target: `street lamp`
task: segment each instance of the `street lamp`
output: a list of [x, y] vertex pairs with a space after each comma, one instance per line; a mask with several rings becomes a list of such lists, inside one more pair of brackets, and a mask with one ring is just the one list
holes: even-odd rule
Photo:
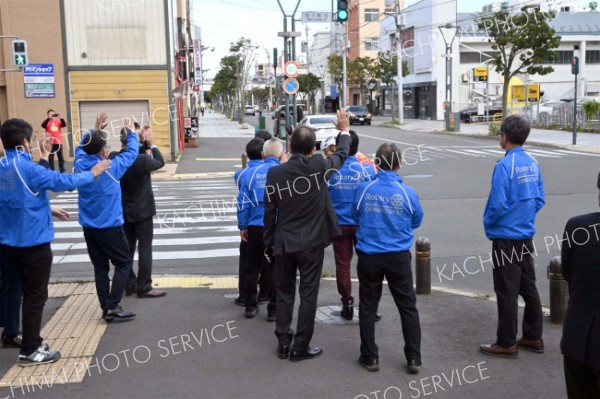
[[[452, 48], [453, 42], [457, 35], [459, 27], [452, 24], [453, 23], [448, 23], [443, 26], [438, 27], [445, 44], [446, 51], [444, 55], [443, 55], [446, 59], [446, 69], [445, 90], [445, 94], [446, 108], [445, 113], [446, 129], [449, 129], [450, 117], [452, 110]], [[443, 28], [446, 29], [451, 29], [456, 28], [449, 43], [444, 34]]]
[[[200, 91], [200, 105], [201, 107], [204, 103], [204, 80], [203, 75], [204, 71], [209, 71], [207, 70], [201, 70], [201, 74], [202, 74], [201, 78]], [[201, 46], [200, 50], [201, 52], [201, 58], [204, 51], [210, 49], [212, 53], [213, 52], [215, 51], [215, 47], [207, 46]]]
[[404, 123], [403, 87], [402, 64], [401, 51], [402, 53], [402, 42], [401, 35], [402, 23], [402, 19], [399, 0], [386, 0], [385, 3], [386, 8], [394, 7], [395, 11], [394, 15], [397, 31], [397, 42], [396, 46], [397, 66], [397, 78], [398, 100], [398, 113], [399, 123], [402, 124]]

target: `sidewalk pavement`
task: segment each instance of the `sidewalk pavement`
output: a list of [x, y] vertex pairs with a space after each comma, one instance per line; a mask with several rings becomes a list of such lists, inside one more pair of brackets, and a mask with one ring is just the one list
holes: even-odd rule
[[[64, 283], [50, 291], [55, 295], [71, 294], [43, 329], [51, 347], [64, 350], [62, 363], [25, 368], [12, 368], [0, 382], [0, 398], [35, 398], [54, 399], [116, 397], [139, 398], [355, 398], [478, 398], [565, 398], [566, 394], [559, 345], [562, 328], [544, 321], [545, 354], [537, 354], [521, 351], [519, 359], [492, 358], [479, 353], [478, 345], [494, 341], [497, 320], [496, 304], [492, 301], [435, 291], [430, 295], [418, 295], [417, 304], [421, 317], [423, 366], [419, 375], [407, 375], [398, 312], [385, 284], [379, 310], [384, 317], [376, 326], [376, 337], [380, 350], [380, 371], [372, 374], [358, 365], [360, 339], [357, 319], [349, 323], [330, 313], [340, 307], [335, 281], [325, 280], [321, 283], [315, 332], [311, 344], [324, 348], [323, 355], [316, 359], [293, 363], [276, 357], [277, 342], [273, 324], [265, 321], [266, 307], [253, 319], [244, 319], [244, 309], [233, 304], [237, 283], [234, 277], [171, 277], [156, 277], [154, 285], [168, 289], [168, 296], [158, 299], [123, 298], [123, 306], [139, 315], [132, 322], [107, 324], [101, 321], [92, 283], [80, 284], [76, 291]], [[4, 348], [0, 352], [0, 373], [4, 374], [8, 365], [16, 360], [17, 350]], [[89, 319], [82, 325], [76, 323], [79, 318]], [[358, 284], [353, 282], [353, 292], [358, 293]], [[90, 335], [90, 340], [86, 343], [81, 335]]]
[[[527, 143], [532, 144], [600, 154], [600, 134], [577, 132], [577, 145], [572, 145], [572, 132], [532, 128]], [[405, 119], [405, 124], [396, 128], [403, 130], [422, 132], [429, 132], [442, 133], [452, 135], [482, 137], [489, 138], [488, 133], [488, 124], [484, 123], [460, 123], [460, 132], [449, 132], [445, 131], [444, 121], [440, 121], [409, 119]], [[373, 124], [380, 124], [390, 120], [390, 118], [378, 118]]]

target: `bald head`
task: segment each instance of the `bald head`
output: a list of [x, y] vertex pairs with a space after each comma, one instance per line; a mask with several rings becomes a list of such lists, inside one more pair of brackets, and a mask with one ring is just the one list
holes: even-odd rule
[[267, 158], [272, 157], [276, 158], [280, 158], [280, 157], [283, 152], [283, 148], [282, 144], [280, 140], [275, 138], [265, 141], [263, 148], [264, 157]]
[[297, 153], [305, 155], [309, 155], [313, 151], [316, 146], [316, 136], [314, 131], [312, 128], [305, 126], [301, 126], [294, 129], [293, 133], [290, 140], [291, 149], [292, 153]]

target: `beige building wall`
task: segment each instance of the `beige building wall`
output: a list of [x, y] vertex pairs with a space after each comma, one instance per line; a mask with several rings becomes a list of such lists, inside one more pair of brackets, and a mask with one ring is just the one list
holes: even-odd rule
[[[0, 73], [0, 120], [4, 121], [10, 118], [21, 118], [31, 123], [37, 136], [42, 137], [44, 130], [41, 126], [42, 121], [46, 118], [46, 111], [50, 108], [54, 109], [66, 118], [67, 113], [66, 106], [62, 38], [61, 31], [60, 0], [0, 0], [0, 35], [17, 35], [28, 43], [28, 49], [29, 63], [39, 64], [54, 64], [55, 98], [25, 98], [23, 71]], [[4, 68], [12, 68], [11, 49], [11, 39], [3, 39], [0, 55], [0, 65]], [[63, 129], [63, 133], [70, 131], [68, 127]], [[68, 154], [67, 147], [64, 154]]]

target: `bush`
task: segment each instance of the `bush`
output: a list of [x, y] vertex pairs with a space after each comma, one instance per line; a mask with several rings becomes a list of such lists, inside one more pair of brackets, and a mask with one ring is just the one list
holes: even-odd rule
[[488, 136], [492, 137], [496, 137], [499, 135], [500, 131], [500, 125], [495, 123], [490, 123], [488, 129]]

